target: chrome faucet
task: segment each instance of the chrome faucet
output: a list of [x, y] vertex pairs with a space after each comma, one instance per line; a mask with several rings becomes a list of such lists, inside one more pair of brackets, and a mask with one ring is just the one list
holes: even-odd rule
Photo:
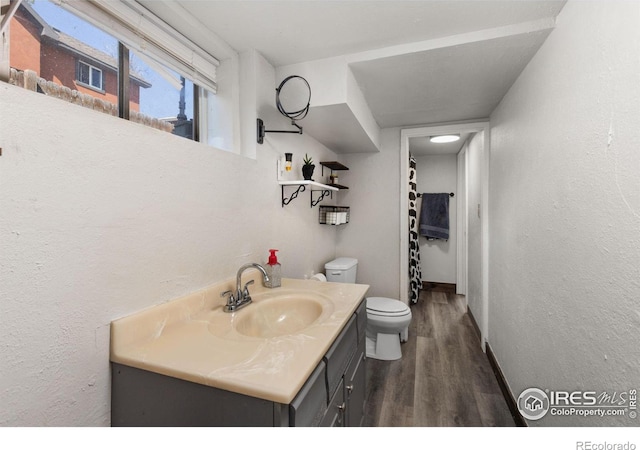
[[237, 273], [236, 280], [236, 285], [235, 298], [233, 292], [230, 290], [222, 292], [221, 297], [229, 296], [226, 304], [223, 309], [226, 312], [233, 312], [251, 303], [252, 301], [248, 288], [248, 286], [254, 283], [254, 279], [249, 281], [241, 289], [241, 278], [244, 271], [250, 268], [256, 268], [262, 272], [263, 278], [263, 282], [267, 283], [269, 280], [266, 270], [260, 264], [254, 263], [249, 263], [240, 267]]

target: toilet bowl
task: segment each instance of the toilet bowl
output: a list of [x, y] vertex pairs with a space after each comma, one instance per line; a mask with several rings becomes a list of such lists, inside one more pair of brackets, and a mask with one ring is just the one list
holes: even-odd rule
[[408, 327], [411, 321], [412, 315], [409, 307], [399, 300], [381, 297], [371, 297], [366, 300], [367, 319], [366, 340], [366, 351], [367, 357], [382, 360], [396, 360], [402, 358], [400, 343], [408, 341]]
[[[401, 343], [408, 341], [408, 327], [412, 317], [410, 308], [401, 301], [383, 297], [371, 297], [366, 299], [367, 324], [366, 331], [366, 357], [382, 360], [396, 360], [402, 358]], [[355, 283], [358, 259], [341, 257], [325, 264], [326, 278], [329, 282]]]

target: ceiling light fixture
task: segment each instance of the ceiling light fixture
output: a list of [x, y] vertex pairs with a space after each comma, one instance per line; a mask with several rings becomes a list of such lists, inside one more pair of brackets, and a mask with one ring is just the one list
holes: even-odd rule
[[449, 143], [457, 141], [461, 138], [459, 134], [453, 134], [451, 135], [446, 135], [432, 136], [429, 140], [433, 143]]

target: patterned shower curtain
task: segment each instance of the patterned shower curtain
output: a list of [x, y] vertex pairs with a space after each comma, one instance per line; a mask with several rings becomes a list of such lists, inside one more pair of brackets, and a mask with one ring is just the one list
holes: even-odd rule
[[409, 266], [410, 288], [409, 299], [412, 304], [417, 303], [422, 285], [422, 275], [419, 248], [419, 236], [418, 231], [419, 227], [417, 211], [417, 203], [418, 199], [416, 191], [417, 185], [416, 160], [411, 154], [409, 157]]

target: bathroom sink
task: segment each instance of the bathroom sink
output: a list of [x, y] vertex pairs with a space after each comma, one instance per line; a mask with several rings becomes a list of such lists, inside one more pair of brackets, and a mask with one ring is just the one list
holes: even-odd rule
[[238, 314], [234, 327], [239, 334], [251, 337], [268, 338], [294, 334], [301, 331], [318, 320], [322, 314], [325, 308], [324, 302], [311, 297], [286, 296], [281, 298], [274, 298], [255, 302]]

